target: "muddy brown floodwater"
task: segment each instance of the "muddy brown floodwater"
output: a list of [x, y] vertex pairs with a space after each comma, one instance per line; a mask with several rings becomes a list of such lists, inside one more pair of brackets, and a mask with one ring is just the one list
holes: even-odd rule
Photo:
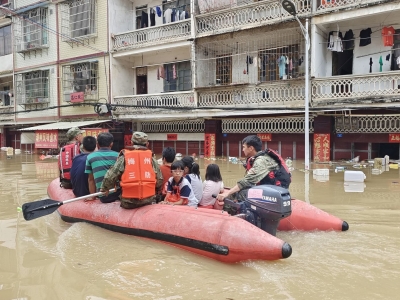
[[[20, 154], [9, 160], [3, 151], [0, 158], [1, 179], [0, 184], [0, 300], [45, 300], [72, 299], [98, 300], [107, 299], [246, 299], [400, 299], [400, 183], [399, 170], [390, 169], [379, 175], [371, 175], [371, 168], [361, 169], [366, 175], [365, 183], [358, 184], [344, 184], [344, 172], [334, 173], [334, 166], [312, 164], [312, 168], [330, 168], [329, 176], [314, 176], [300, 171], [303, 165], [301, 161], [294, 161], [293, 181], [290, 190], [293, 198], [302, 199], [348, 222], [351, 228], [346, 232], [277, 232], [278, 237], [291, 244], [294, 253], [288, 259], [276, 261], [254, 261], [235, 264], [225, 264], [209, 259], [157, 242], [112, 232], [84, 223], [69, 224], [61, 221], [57, 213], [26, 222], [16, 208], [24, 203], [46, 198], [46, 189], [49, 182], [57, 176], [57, 162], [53, 159], [40, 161], [37, 155]], [[232, 186], [244, 173], [243, 166], [221, 160], [211, 161], [199, 159], [203, 178], [207, 163], [219, 163], [226, 186]]]

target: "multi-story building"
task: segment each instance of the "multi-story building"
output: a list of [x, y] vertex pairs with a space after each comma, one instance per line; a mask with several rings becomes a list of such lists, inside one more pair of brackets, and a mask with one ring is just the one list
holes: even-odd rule
[[[12, 30], [11, 19], [5, 10], [0, 10], [0, 143], [1, 145], [5, 144], [4, 126], [14, 122], [14, 102], [13, 67]], [[12, 9], [12, 1], [5, 0], [1, 0], [0, 5], [6, 8]]]
[[[310, 133], [311, 159], [320, 160], [348, 158], [360, 155], [361, 159], [369, 159], [386, 154], [399, 159], [400, 122], [399, 105], [400, 26], [395, 19], [400, 7], [396, 1], [384, 0], [293, 0], [300, 21], [304, 24], [306, 17], [310, 22], [311, 49], [306, 49], [304, 36], [298, 24], [278, 0], [251, 1], [239, 0], [136, 0], [101, 1], [97, 0], [35, 1], [14, 1], [13, 15], [15, 92], [9, 103], [15, 102], [16, 115], [8, 118], [18, 124], [33, 122], [94, 118], [93, 104], [109, 103], [114, 109], [112, 117], [126, 124], [126, 134], [137, 129], [149, 132], [154, 152], [158, 153], [166, 146], [174, 146], [178, 152], [211, 155], [241, 156], [241, 139], [248, 134], [260, 134], [266, 146], [279, 150], [283, 157], [303, 158], [305, 151], [304, 137], [305, 123], [304, 113], [306, 92], [310, 99]], [[54, 29], [56, 33], [35, 33], [28, 21], [35, 18], [46, 28]], [[310, 78], [305, 78], [306, 62], [306, 50], [310, 53]], [[30, 97], [29, 79], [40, 93], [35, 97]], [[305, 91], [306, 81], [310, 83], [310, 91]], [[36, 111], [54, 106], [58, 109]], [[28, 18], [19, 18], [24, 13]]]
[[[126, 13], [118, 16], [125, 20], [126, 27], [113, 29], [113, 56], [116, 68], [132, 75], [134, 79], [121, 85], [113, 79], [114, 101], [119, 119], [140, 122], [140, 126], [151, 133], [154, 149], [161, 150], [162, 146], [173, 145], [187, 153], [203, 147], [202, 143], [189, 145], [185, 134], [192, 132], [191, 138], [196, 134], [213, 133], [216, 139], [215, 150], [218, 155], [240, 156], [241, 152], [240, 140], [247, 134], [256, 133], [264, 138], [266, 146], [278, 149], [284, 157], [304, 158], [305, 45], [305, 40], [299, 26], [292, 16], [283, 9], [280, 1], [219, 1], [199, 0], [190, 2], [190, 22], [175, 16], [188, 9], [189, 4], [182, 1], [121, 1]], [[398, 56], [399, 26], [395, 20], [400, 8], [396, 1], [293, 0], [298, 16], [303, 23], [306, 17], [311, 21], [310, 77], [310, 134], [312, 158], [319, 160], [349, 158], [359, 155], [363, 159], [387, 154], [399, 159], [400, 117], [396, 110], [398, 106]], [[190, 58], [191, 88], [185, 89], [185, 68], [178, 65]], [[341, 41], [333, 39], [328, 43], [330, 37], [341, 37]], [[371, 42], [363, 35], [369, 33]], [[352, 28], [354, 36], [347, 33]]]

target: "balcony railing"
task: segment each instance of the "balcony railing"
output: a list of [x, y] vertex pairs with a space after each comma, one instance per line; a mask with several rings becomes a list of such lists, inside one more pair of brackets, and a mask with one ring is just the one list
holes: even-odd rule
[[318, 0], [317, 3], [317, 9], [316, 7], [317, 12], [333, 11], [335, 10], [349, 8], [353, 7], [360, 6], [360, 5], [365, 6], [369, 4], [380, 3], [382, 3], [382, 0]]
[[113, 50], [130, 49], [135, 49], [153, 45], [157, 45], [165, 43], [174, 42], [187, 39], [191, 34], [190, 19], [188, 20], [184, 20], [163, 25], [140, 29], [115, 35], [113, 42]]
[[339, 76], [324, 78], [313, 79], [312, 84], [312, 99], [313, 103], [339, 99], [370, 98], [393, 96], [400, 97], [400, 72], [393, 72], [379, 73], [375, 73], [364, 75], [353, 75]]
[[[239, 6], [210, 13], [205, 14], [201, 14], [196, 18], [197, 26], [197, 34], [203, 36], [213, 34], [219, 34], [245, 28], [254, 27], [277, 22], [278, 21], [292, 20], [294, 18], [283, 9], [280, 1], [263, 1], [243, 6]], [[311, 1], [303, 0], [294, 0], [299, 16], [311, 13]]]
[[116, 114], [122, 114], [143, 113], [164, 110], [162, 109], [169, 108], [167, 109], [176, 108], [196, 108], [196, 104], [194, 100], [194, 93], [190, 91], [188, 92], [178, 92], [158, 94], [133, 95], [127, 96], [114, 97], [114, 103], [117, 107], [115, 113]]
[[198, 101], [199, 103], [199, 107], [241, 107], [243, 108], [248, 107], [256, 109], [257, 108], [295, 106], [301, 107], [304, 103], [304, 80], [287, 80], [269, 84], [265, 84], [257, 86], [234, 87], [216, 88], [209, 90], [199, 91]]

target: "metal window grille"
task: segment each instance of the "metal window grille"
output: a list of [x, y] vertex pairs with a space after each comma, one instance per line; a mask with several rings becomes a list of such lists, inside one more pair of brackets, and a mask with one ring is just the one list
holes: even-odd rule
[[48, 46], [48, 32], [43, 28], [46, 28], [48, 24], [47, 16], [48, 14], [48, 8], [38, 8], [25, 13], [22, 18], [14, 17], [15, 29], [15, 40], [16, 52], [24, 52], [44, 48]]
[[262, 82], [270, 82], [289, 79], [294, 79], [303, 75], [305, 71], [304, 53], [304, 38], [298, 28], [288, 28], [286, 29], [276, 30], [265, 32], [255, 29], [251, 31], [245, 31], [239, 32], [231, 36], [226, 35], [218, 37], [205, 38], [200, 42], [196, 48], [196, 69], [197, 87], [205, 87], [218, 85], [249, 84], [258, 84]]
[[99, 97], [98, 92], [98, 61], [94, 62], [87, 62], [70, 65], [63, 67], [63, 89], [64, 101], [70, 102], [72, 92], [73, 93], [84, 93], [84, 100], [98, 100]]
[[49, 70], [39, 70], [26, 73], [18, 74], [16, 76], [16, 100], [18, 104], [37, 103], [49, 103]]
[[168, 133], [172, 132], [179, 133], [190, 133], [194, 132], [198, 133], [200, 132], [204, 132], [204, 120], [186, 120], [182, 121], [158, 122], [142, 122], [141, 129], [145, 132]]
[[[225, 133], [289, 133], [304, 133], [304, 117], [296, 117], [274, 118], [270, 118], [244, 119], [222, 119], [222, 132]], [[314, 118], [310, 116], [310, 127], [310, 132], [314, 132], [313, 121], [314, 123]]]
[[181, 62], [172, 64], [165, 64], [164, 67], [165, 76], [164, 81], [164, 92], [168, 92], [183, 91], [191, 90], [192, 86], [191, 79], [192, 75], [191, 70], [191, 65], [190, 61]]
[[336, 133], [396, 133], [400, 132], [400, 116], [360, 116], [352, 115], [350, 116], [341, 116], [335, 117], [335, 129]]
[[11, 41], [12, 41], [11, 29], [11, 25], [7, 26], [0, 28], [0, 56], [4, 56], [12, 53]]
[[10, 94], [13, 94], [11, 87], [12, 83], [12, 81], [11, 79], [4, 82], [0, 82], [0, 106], [8, 106], [12, 105], [11, 100]]
[[97, 23], [96, 17], [97, 11], [96, 7], [97, 5], [97, 0], [72, 0], [74, 1], [69, 1], [61, 5], [61, 28], [63, 36], [63, 41], [69, 41], [69, 38], [85, 38], [92, 37], [97, 35]]

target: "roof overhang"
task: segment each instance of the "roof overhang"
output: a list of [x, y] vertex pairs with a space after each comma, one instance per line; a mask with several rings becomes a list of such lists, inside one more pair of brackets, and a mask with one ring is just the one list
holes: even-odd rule
[[108, 120], [99, 120], [95, 121], [89, 121], [69, 122], [58, 122], [41, 125], [30, 127], [19, 129], [19, 131], [27, 131], [46, 130], [67, 130], [73, 127], [79, 127], [86, 126], [103, 123], [108, 122], [110, 121]]

